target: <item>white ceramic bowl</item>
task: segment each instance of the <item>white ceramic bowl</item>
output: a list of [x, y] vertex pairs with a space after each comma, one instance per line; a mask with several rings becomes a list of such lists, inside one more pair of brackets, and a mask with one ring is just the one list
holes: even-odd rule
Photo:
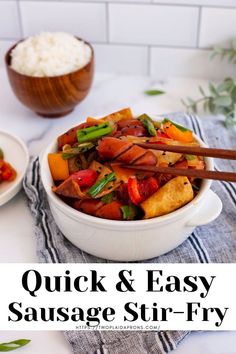
[[8, 162], [14, 167], [17, 172], [17, 176], [15, 180], [11, 182], [4, 182], [0, 183], [0, 206], [6, 203], [18, 193], [22, 186], [22, 181], [26, 171], [28, 164], [29, 160], [29, 156], [27, 148], [25, 144], [22, 140], [15, 136], [9, 133], [4, 131], [0, 131], [0, 148], [2, 148], [4, 153], [4, 159]]
[[[99, 257], [116, 261], [133, 261], [149, 259], [163, 254], [175, 248], [183, 242], [192, 232], [196, 226], [206, 224], [214, 220], [220, 213], [222, 209], [222, 204], [220, 199], [214, 192], [210, 190], [211, 180], [204, 180], [197, 196], [189, 203], [183, 207], [169, 214], [148, 220], [128, 221], [115, 221], [94, 217], [78, 211], [64, 203], [51, 189], [53, 182], [48, 165], [47, 158], [48, 153], [57, 151], [57, 141], [55, 140], [44, 152], [41, 157], [41, 178], [48, 197], [49, 204], [56, 223], [65, 237], [82, 250]], [[207, 169], [213, 169], [213, 159], [205, 158]], [[206, 146], [201, 140], [197, 138], [202, 146]]]

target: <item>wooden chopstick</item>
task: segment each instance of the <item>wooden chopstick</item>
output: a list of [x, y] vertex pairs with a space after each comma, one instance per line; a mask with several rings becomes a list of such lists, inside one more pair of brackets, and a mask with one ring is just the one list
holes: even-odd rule
[[164, 144], [148, 143], [138, 143], [134, 144], [144, 148], [149, 149], [164, 151], [173, 152], [177, 153], [194, 155], [201, 156], [219, 158], [225, 159], [236, 160], [236, 150], [219, 149], [209, 148], [190, 146], [186, 146], [168, 145]]
[[126, 165], [122, 165], [123, 168], [132, 169], [140, 171], [144, 171], [157, 173], [170, 174], [176, 176], [180, 176], [193, 177], [203, 179], [221, 180], [224, 181], [236, 182], [236, 173], [230, 172], [222, 172], [206, 170], [188, 169], [177, 169], [173, 167], [166, 168], [162, 167], [148, 166]]

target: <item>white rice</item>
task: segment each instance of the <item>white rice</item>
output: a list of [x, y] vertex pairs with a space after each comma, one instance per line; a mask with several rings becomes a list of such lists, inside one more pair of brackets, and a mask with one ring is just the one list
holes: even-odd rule
[[91, 60], [91, 49], [87, 44], [82, 41], [77, 39], [72, 35], [65, 33], [59, 33], [61, 32], [53, 33], [45, 32], [36, 36], [30, 37], [17, 45], [11, 52], [11, 67], [18, 72], [25, 75], [37, 77], [49, 77], [67, 74], [82, 68]]

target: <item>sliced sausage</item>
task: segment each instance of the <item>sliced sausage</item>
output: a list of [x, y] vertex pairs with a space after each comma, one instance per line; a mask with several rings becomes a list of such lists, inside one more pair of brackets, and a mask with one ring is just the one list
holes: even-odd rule
[[138, 137], [143, 136], [147, 135], [146, 134], [146, 131], [144, 127], [140, 126], [132, 126], [128, 127], [124, 127], [121, 131], [121, 133], [123, 136], [127, 136], [129, 135]]
[[150, 151], [146, 151], [145, 154], [134, 162], [134, 165], [156, 165], [157, 161], [157, 159], [155, 155]]
[[114, 220], [122, 220], [122, 212], [120, 208], [121, 208], [122, 205], [123, 204], [118, 201], [113, 201], [103, 206], [97, 210], [96, 215], [97, 217]]
[[136, 145], [133, 145], [133, 146], [122, 154], [118, 156], [116, 160], [123, 163], [131, 164], [136, 160], [138, 159], [146, 153], [146, 150]]
[[115, 158], [126, 151], [130, 148], [132, 147], [132, 143], [125, 141], [112, 137], [104, 137], [104, 138], [100, 140], [97, 149], [100, 157], [105, 160], [111, 160]]
[[99, 200], [89, 199], [87, 200], [77, 200], [73, 203], [73, 207], [76, 209], [89, 215], [96, 216], [96, 213], [98, 209], [102, 206], [103, 206], [103, 203]]
[[122, 129], [126, 127], [141, 126], [142, 128], [143, 124], [137, 119], [124, 119], [117, 122], [117, 124], [118, 130]]

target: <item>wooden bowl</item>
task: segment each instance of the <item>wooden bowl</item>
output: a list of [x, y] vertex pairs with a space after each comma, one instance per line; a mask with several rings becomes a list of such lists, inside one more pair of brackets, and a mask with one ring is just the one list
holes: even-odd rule
[[92, 83], [94, 70], [94, 52], [92, 47], [88, 42], [84, 42], [89, 45], [92, 51], [92, 54], [90, 62], [82, 68], [76, 71], [63, 75], [51, 77], [34, 77], [21, 74], [12, 69], [10, 65], [11, 63], [11, 58], [10, 53], [20, 41], [8, 50], [5, 56], [5, 61], [8, 75], [11, 86], [16, 96], [20, 101], [22, 103], [42, 117], [55, 118], [64, 116], [72, 112], [75, 106], [85, 98], [88, 93]]

